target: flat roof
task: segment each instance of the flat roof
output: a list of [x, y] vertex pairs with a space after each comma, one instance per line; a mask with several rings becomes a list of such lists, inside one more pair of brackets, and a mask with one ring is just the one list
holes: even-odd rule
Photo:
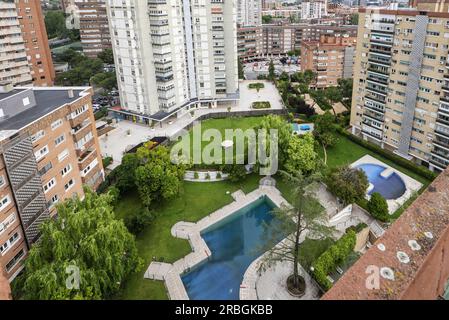
[[[88, 87], [84, 88], [78, 88], [60, 88], [56, 89], [48, 88], [32, 88], [36, 101], [36, 105], [12, 117], [0, 121], [0, 130], [18, 130], [22, 128], [62, 106], [68, 103], [70, 103], [80, 98], [80, 93], [85, 91]], [[14, 89], [10, 92], [6, 93], [0, 93], [0, 101], [13, 95], [28, 89], [24, 88], [20, 88], [18, 89]], [[68, 97], [68, 89], [73, 89], [74, 95], [73, 99]]]

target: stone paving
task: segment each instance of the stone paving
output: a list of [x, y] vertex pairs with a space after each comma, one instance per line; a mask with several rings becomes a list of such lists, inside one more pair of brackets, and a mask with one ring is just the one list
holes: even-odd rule
[[[172, 137], [202, 116], [207, 114], [214, 113], [227, 112], [227, 107], [219, 107], [211, 109], [205, 108], [195, 109], [193, 117], [189, 111], [177, 118], [172, 118], [153, 128], [142, 124], [134, 123], [130, 121], [120, 121], [112, 125], [115, 129], [100, 137], [99, 139], [101, 152], [103, 157], [112, 156], [114, 161], [108, 168], [113, 169], [119, 165], [123, 156], [126, 151], [139, 144], [147, 141], [156, 136]], [[269, 101], [271, 106], [270, 110], [278, 110], [284, 108], [280, 94], [274, 84], [268, 81], [251, 81], [241, 80], [239, 83], [240, 99], [235, 106], [232, 106], [230, 113], [234, 112], [249, 111], [253, 102], [258, 101]], [[256, 90], [248, 88], [248, 84], [254, 82], [263, 82], [265, 87], [258, 92]]]
[[278, 207], [284, 204], [289, 204], [281, 195], [281, 193], [275, 187], [269, 186], [259, 186], [259, 188], [245, 195], [240, 189], [232, 194], [235, 201], [217, 210], [196, 223], [184, 222], [178, 222], [172, 227], [171, 232], [173, 236], [188, 240], [192, 248], [193, 252], [172, 264], [168, 264], [159, 262], [152, 262], [146, 271], [144, 277], [150, 279], [164, 280], [171, 300], [185, 300], [189, 298], [181, 279], [181, 274], [187, 272], [193, 267], [199, 263], [207, 259], [211, 254], [210, 250], [200, 234], [200, 232], [232, 214], [260, 198], [266, 195]]

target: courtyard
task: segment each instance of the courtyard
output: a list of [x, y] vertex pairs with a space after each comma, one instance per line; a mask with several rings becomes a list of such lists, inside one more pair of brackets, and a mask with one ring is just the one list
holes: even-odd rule
[[[243, 180], [239, 182], [222, 181], [197, 183], [184, 181], [182, 191], [179, 196], [168, 202], [157, 203], [154, 210], [158, 212], [155, 221], [141, 233], [137, 237], [137, 244], [139, 255], [143, 258], [145, 266], [142, 270], [130, 276], [124, 284], [121, 292], [118, 298], [129, 299], [168, 299], [165, 284], [161, 281], [144, 279], [144, 274], [149, 264], [153, 261], [157, 261], [171, 264], [192, 252], [192, 248], [187, 240], [173, 237], [171, 231], [174, 225], [181, 221], [195, 223], [217, 210], [230, 204], [234, 201], [232, 194], [240, 189], [245, 195], [259, 188], [260, 175], [250, 174]], [[430, 182], [415, 173], [400, 166], [356, 144], [343, 136], [339, 136], [337, 144], [328, 150], [328, 168], [352, 163], [363, 156], [368, 154], [407, 175], [419, 181], [425, 186]], [[243, 118], [213, 119], [202, 122], [203, 128], [215, 128], [221, 131], [227, 128], [250, 128], [256, 126], [262, 118], [256, 117]], [[136, 191], [131, 190], [124, 194], [116, 208], [117, 217], [123, 218], [132, 212], [140, 209], [142, 205]], [[287, 201], [292, 200], [292, 186], [276, 176], [276, 187]], [[267, 287], [266, 282], [269, 276], [261, 277], [260, 287]], [[273, 293], [268, 292], [262, 296], [267, 298], [274, 297]], [[316, 150], [321, 153], [321, 147]], [[309, 257], [313, 253], [306, 253]]]

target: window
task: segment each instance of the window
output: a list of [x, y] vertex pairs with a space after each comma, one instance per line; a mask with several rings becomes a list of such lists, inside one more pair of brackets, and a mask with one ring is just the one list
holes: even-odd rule
[[65, 149], [65, 150], [61, 152], [58, 156], [58, 161], [60, 162], [64, 160], [68, 155], [69, 154], [68, 149]]
[[73, 177], [72, 179], [70, 179], [68, 183], [66, 183], [64, 187], [65, 189], [65, 191], [67, 191], [73, 187], [74, 183]]
[[53, 188], [56, 184], [56, 180], [57, 179], [53, 178], [45, 184], [43, 188], [45, 193], [46, 193]]
[[21, 249], [14, 257], [14, 258], [9, 261], [6, 265], [6, 270], [9, 272], [21, 259], [25, 254], [24, 249]]
[[39, 131], [33, 135], [31, 137], [32, 142], [35, 142], [39, 140], [40, 139], [45, 136], [45, 131], [43, 130], [41, 130]]
[[63, 177], [67, 175], [72, 169], [72, 168], [71, 164], [69, 164], [61, 170], [61, 174]]
[[40, 170], [39, 169], [39, 173], [41, 176], [48, 172], [51, 168], [52, 170], [52, 163], [50, 162], [48, 163]]
[[0, 235], [16, 220], [16, 215], [15, 213], [11, 213], [1, 224], [0, 222]]
[[81, 175], [83, 177], [85, 177], [87, 174], [88, 173], [98, 164], [98, 160], [96, 159], [94, 159], [83, 171]]
[[44, 157], [45, 155], [49, 153], [49, 150], [47, 145], [37, 151], [35, 154], [36, 161], [38, 161]]
[[7, 241], [0, 246], [0, 252], [3, 256], [20, 238], [19, 233], [17, 232], [15, 232]]
[[7, 196], [6, 196], [0, 200], [0, 210], [2, 210], [9, 205], [10, 201], [10, 198], [8, 194]]
[[59, 199], [58, 195], [54, 195], [48, 203], [47, 202], [48, 207], [53, 207], [55, 203], [56, 203], [60, 200]]
[[51, 129], [54, 130], [61, 126], [63, 122], [62, 119], [59, 119], [55, 121], [51, 124]]
[[3, 176], [0, 176], [0, 186], [1, 188], [4, 184], [5, 186], [5, 180]]
[[55, 139], [55, 146], [57, 146], [61, 144], [61, 143], [65, 141], [65, 136], [63, 133], [62, 135]]

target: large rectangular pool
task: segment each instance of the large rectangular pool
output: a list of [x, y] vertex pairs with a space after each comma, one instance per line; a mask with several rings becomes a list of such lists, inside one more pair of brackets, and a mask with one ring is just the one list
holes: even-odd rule
[[[275, 206], [267, 196], [261, 198], [206, 229], [201, 234], [212, 253], [208, 260], [181, 277], [190, 300], [238, 300], [240, 286], [245, 272], [250, 264], [263, 253], [264, 242], [268, 239], [262, 235], [267, 231], [264, 224], [269, 228], [280, 222], [271, 212]], [[278, 242], [285, 238], [286, 234], [279, 234]]]

